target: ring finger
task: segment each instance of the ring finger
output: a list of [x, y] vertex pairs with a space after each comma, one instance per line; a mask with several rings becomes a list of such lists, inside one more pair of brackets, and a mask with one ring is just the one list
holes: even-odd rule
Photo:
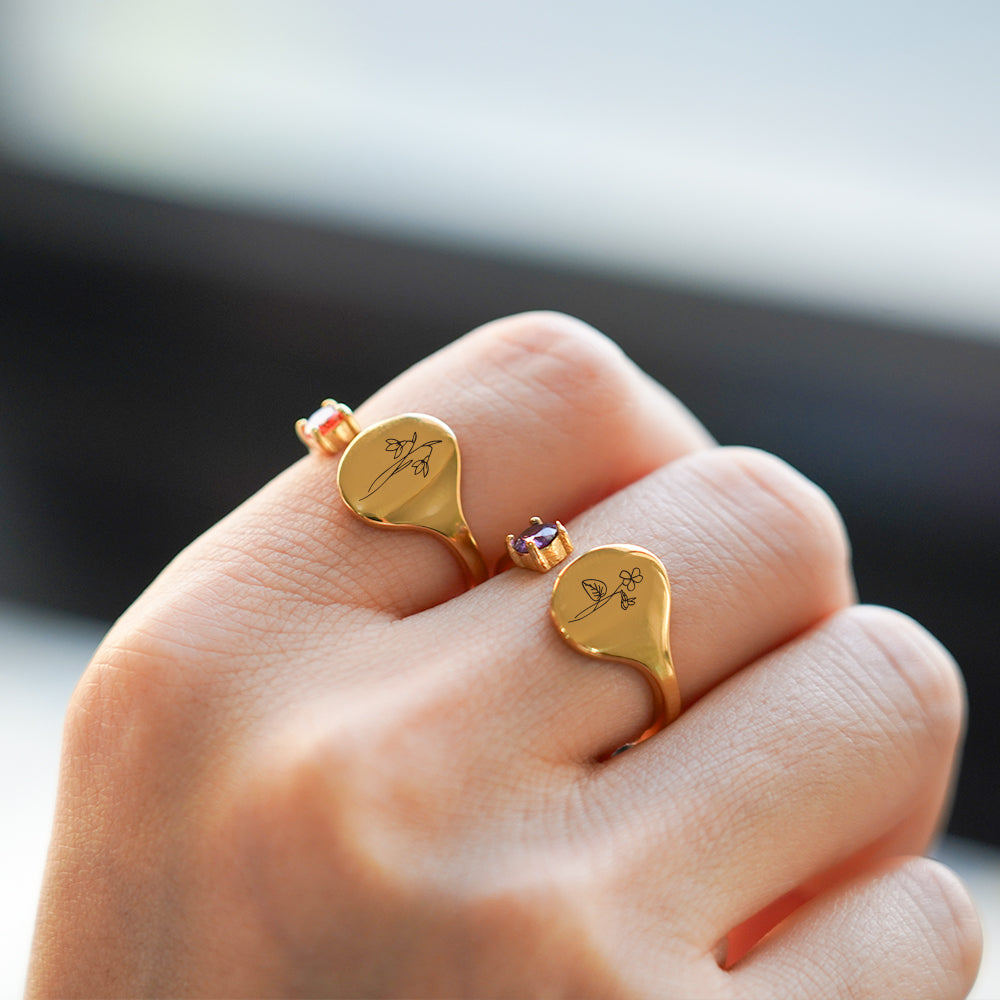
[[[762, 659], [713, 691], [664, 734], [602, 771], [591, 792], [602, 800], [602, 815], [631, 818], [631, 830], [610, 836], [618, 842], [630, 840], [632, 863], [642, 865], [669, 841], [673, 860], [664, 863], [664, 878], [683, 876], [692, 930], [709, 948], [732, 929], [810, 879], [819, 876], [890, 834], [915, 807], [955, 751], [964, 716], [961, 686], [953, 662], [930, 636], [904, 616], [883, 609], [862, 607], [843, 610], [811, 632]], [[650, 907], [659, 889], [650, 884]]]

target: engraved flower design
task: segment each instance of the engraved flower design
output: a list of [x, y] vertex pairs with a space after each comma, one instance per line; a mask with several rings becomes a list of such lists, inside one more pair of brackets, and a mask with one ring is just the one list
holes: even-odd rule
[[386, 438], [386, 446], [385, 451], [393, 453], [394, 459], [399, 459], [402, 455], [407, 446], [411, 444], [414, 439], [408, 439], [405, 441], [400, 441], [398, 438]]
[[362, 500], [366, 499], [375, 493], [394, 477], [406, 469], [412, 469], [413, 475], [425, 478], [429, 476], [431, 459], [435, 445], [441, 444], [442, 439], [429, 440], [423, 443], [418, 443], [418, 435], [416, 430], [410, 438], [400, 439], [393, 437], [385, 438], [385, 451], [391, 454], [394, 462], [374, 479]]
[[643, 577], [639, 567], [634, 567], [631, 571], [623, 570], [619, 573], [620, 583], [614, 590], [609, 593], [607, 585], [601, 580], [591, 578], [581, 581], [582, 588], [586, 593], [591, 603], [576, 615], [571, 621], [578, 621], [586, 617], [603, 607], [617, 595], [620, 600], [620, 607], [624, 612], [636, 603], [636, 598], [629, 596], [628, 591], [634, 591], [637, 585], [642, 582]]

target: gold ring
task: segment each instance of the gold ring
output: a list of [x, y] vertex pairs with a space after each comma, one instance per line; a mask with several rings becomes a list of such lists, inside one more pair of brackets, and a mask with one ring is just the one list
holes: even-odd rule
[[629, 746], [633, 746], [655, 734], [679, 716], [681, 709], [680, 693], [669, 644], [670, 587], [668, 575], [660, 560], [645, 548], [625, 545], [605, 545], [589, 551], [563, 568], [556, 579], [551, 600], [551, 617], [562, 638], [573, 648], [590, 656], [623, 662], [640, 669], [649, 684], [654, 700], [652, 723]]
[[470, 586], [484, 582], [490, 575], [463, 513], [460, 492], [460, 452], [455, 434], [445, 423], [431, 416], [409, 413], [383, 420], [359, 433], [350, 440], [340, 460], [337, 475], [338, 488], [345, 503], [354, 514], [375, 524], [388, 527], [416, 528], [433, 534], [447, 543], [458, 561]]

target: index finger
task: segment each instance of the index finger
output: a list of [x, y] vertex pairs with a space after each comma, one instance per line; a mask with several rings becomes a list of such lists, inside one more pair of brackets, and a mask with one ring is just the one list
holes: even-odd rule
[[[403, 373], [356, 411], [362, 427], [402, 411], [423, 411], [444, 420], [457, 434], [462, 456], [462, 495], [465, 513], [489, 566], [502, 557], [507, 533], [520, 531], [532, 516], [568, 518], [668, 461], [713, 443], [708, 431], [672, 396], [640, 370], [611, 341], [579, 321], [557, 314], [534, 312], [487, 324]], [[461, 590], [462, 574], [444, 545], [419, 532], [379, 530], [351, 515], [336, 492], [337, 459], [309, 454], [194, 544], [169, 570], [176, 591], [178, 574], [199, 574], [212, 588], [211, 607], [265, 608], [272, 625], [305, 615], [303, 604], [320, 614], [338, 605], [401, 617], [440, 603]]]

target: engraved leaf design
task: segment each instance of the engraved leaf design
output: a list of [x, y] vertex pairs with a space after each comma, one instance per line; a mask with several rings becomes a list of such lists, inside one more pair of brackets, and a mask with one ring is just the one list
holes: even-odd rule
[[607, 587], [602, 581], [594, 579], [586, 579], [581, 582], [583, 587], [592, 601], [597, 602], [601, 601], [605, 596], [607, 591]]

